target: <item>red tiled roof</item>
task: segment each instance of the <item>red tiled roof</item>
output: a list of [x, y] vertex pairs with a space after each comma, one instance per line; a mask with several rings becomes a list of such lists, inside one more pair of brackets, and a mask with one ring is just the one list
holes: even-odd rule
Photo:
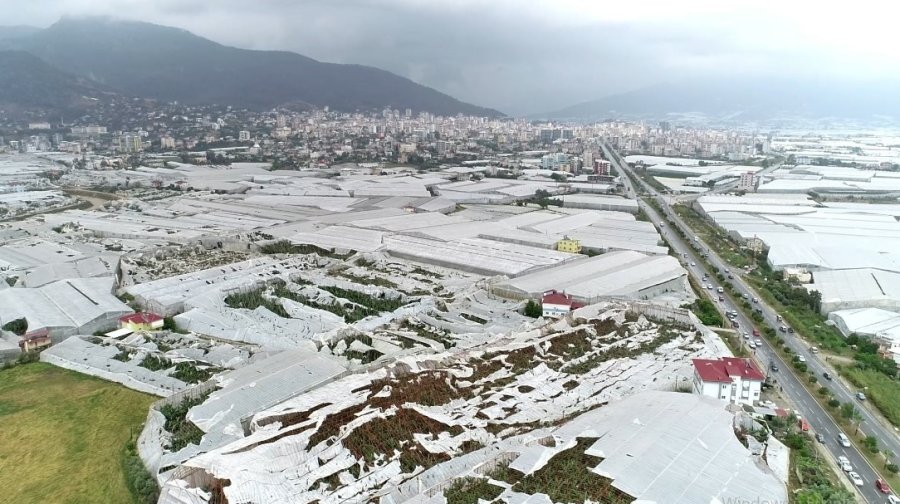
[[122, 322], [140, 324], [148, 324], [159, 321], [164, 320], [162, 316], [153, 313], [143, 312], [139, 312], [137, 313], [131, 314], [120, 317], [119, 321]]
[[693, 363], [701, 379], [705, 382], [719, 382], [732, 383], [732, 377], [740, 377], [746, 380], [764, 381], [765, 377], [761, 371], [751, 360], [743, 358], [725, 357], [717, 360], [699, 359], [693, 359]]
[[542, 304], [566, 305], [571, 306], [573, 303], [572, 297], [562, 293], [553, 291], [544, 295], [542, 298]]

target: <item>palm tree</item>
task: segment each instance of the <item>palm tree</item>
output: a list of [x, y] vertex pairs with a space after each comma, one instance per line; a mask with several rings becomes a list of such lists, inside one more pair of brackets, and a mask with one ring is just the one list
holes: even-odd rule
[[851, 413], [851, 417], [850, 418], [851, 422], [856, 424], [856, 434], [858, 434], [861, 423], [864, 419], [862, 415], [859, 410], [854, 407]]
[[885, 459], [884, 469], [886, 469], [895, 455], [894, 452], [891, 451], [887, 449], [883, 449], [882, 453]]

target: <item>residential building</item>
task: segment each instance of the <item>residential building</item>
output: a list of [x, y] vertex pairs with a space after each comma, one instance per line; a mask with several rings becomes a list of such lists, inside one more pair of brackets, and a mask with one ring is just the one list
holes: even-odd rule
[[552, 290], [546, 293], [542, 296], [542, 309], [544, 317], [548, 317], [559, 318], [564, 316], [573, 310], [584, 306], [584, 304], [574, 300], [572, 296]]
[[141, 137], [138, 133], [125, 133], [118, 136], [117, 146], [119, 151], [129, 153], [143, 151], [143, 145]]
[[161, 316], [153, 313], [145, 312], [137, 312], [139, 313], [130, 314], [119, 318], [120, 328], [125, 329], [129, 329], [133, 331], [152, 330], [162, 329], [164, 322], [164, 318]]
[[581, 243], [578, 239], [574, 239], [565, 236], [557, 242], [557, 250], [561, 252], [573, 253], [576, 254], [581, 253], [582, 249]]
[[752, 172], [745, 172], [741, 174], [741, 175], [738, 187], [738, 190], [742, 190], [748, 192], [755, 192], [758, 186], [760, 181], [760, 177], [756, 173]]
[[717, 360], [703, 359], [693, 359], [694, 370], [693, 383], [693, 392], [699, 395], [712, 397], [732, 403], [751, 405], [760, 399], [760, 395], [765, 375], [749, 358], [724, 357]]
[[238, 140], [242, 142], [249, 141], [251, 140], [250, 132], [246, 130], [242, 130], [240, 131], [239, 132], [239, 136]]
[[23, 339], [19, 341], [19, 346], [23, 352], [28, 352], [51, 346], [52, 342], [47, 328], [43, 328], [38, 330], [26, 333], [23, 337]]

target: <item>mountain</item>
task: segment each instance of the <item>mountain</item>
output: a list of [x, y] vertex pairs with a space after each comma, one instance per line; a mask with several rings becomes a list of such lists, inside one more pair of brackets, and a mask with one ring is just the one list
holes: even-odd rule
[[37, 109], [54, 113], [78, 111], [91, 107], [108, 94], [94, 83], [87, 80], [58, 70], [31, 54], [20, 51], [0, 51], [0, 107], [11, 112], [27, 109]]
[[1, 41], [0, 46], [24, 50], [67, 72], [90, 78], [124, 94], [192, 104], [224, 104], [262, 110], [290, 102], [298, 102], [345, 111], [381, 109], [387, 107], [452, 115], [459, 113], [486, 116], [500, 116], [500, 112], [462, 102], [442, 93], [386, 71], [367, 66], [324, 63], [292, 52], [247, 50], [225, 46], [197, 36], [185, 30], [139, 22], [110, 20], [105, 18], [64, 18], [48, 28], [32, 35]]
[[16, 26], [0, 26], [0, 40], [11, 39], [35, 34], [41, 30], [40, 28], [29, 26], [18, 25]]
[[866, 119], [889, 117], [900, 119], [900, 97], [896, 95], [897, 83], [853, 83], [824, 80], [813, 81], [809, 80], [761, 79], [725, 79], [682, 82], [658, 85], [578, 104], [557, 111], [536, 115], [542, 118], [559, 119], [600, 120], [614, 118], [633, 118], [662, 119], [674, 115], [701, 115], [717, 119], [762, 120], [784, 117]]

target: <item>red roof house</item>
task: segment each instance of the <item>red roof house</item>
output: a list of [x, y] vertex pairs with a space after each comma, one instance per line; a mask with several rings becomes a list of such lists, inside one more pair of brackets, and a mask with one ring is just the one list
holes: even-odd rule
[[552, 290], [545, 293], [542, 297], [543, 317], [561, 317], [572, 310], [583, 307], [585, 304], [575, 300], [572, 296]]
[[754, 362], [745, 358], [725, 357], [716, 360], [704, 359], [693, 359], [694, 371], [694, 390], [697, 394], [713, 397], [735, 403], [748, 404], [752, 405], [754, 401], [759, 401], [762, 383], [765, 379], [765, 375]]
[[135, 331], [142, 330], [160, 329], [164, 324], [164, 318], [161, 316], [153, 313], [145, 312], [137, 312], [139, 313], [130, 314], [119, 318], [120, 328], [127, 328]]

